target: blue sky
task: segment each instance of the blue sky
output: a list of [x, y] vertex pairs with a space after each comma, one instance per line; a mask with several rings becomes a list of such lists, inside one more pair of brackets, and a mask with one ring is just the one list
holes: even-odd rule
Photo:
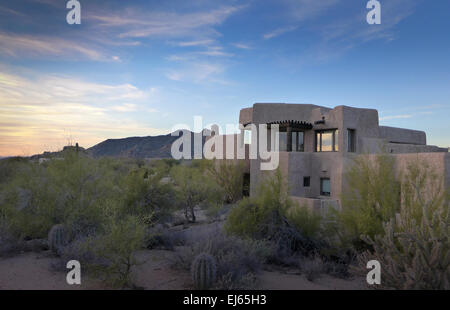
[[381, 0], [382, 25], [368, 25], [366, 21], [366, 0], [261, 0], [239, 1], [216, 0], [153, 1], [81, 0], [81, 25], [68, 25], [66, 21], [66, 0], [0, 0], [0, 156], [15, 155], [29, 155], [47, 150], [57, 151], [70, 141], [89, 147], [106, 139], [167, 133], [178, 123], [193, 125], [193, 115], [202, 115], [205, 123], [237, 123], [240, 109], [259, 102], [309, 103], [331, 107], [343, 105], [378, 109], [382, 125], [403, 127], [427, 131], [429, 145], [450, 146], [450, 36], [449, 1], [397, 0]]

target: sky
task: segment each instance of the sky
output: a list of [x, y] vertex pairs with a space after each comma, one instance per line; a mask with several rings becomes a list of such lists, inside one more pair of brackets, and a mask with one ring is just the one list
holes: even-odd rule
[[81, 24], [69, 25], [66, 20], [68, 0], [0, 0], [0, 156], [27, 156], [45, 151], [56, 151], [69, 143], [77, 143], [87, 148], [109, 138], [166, 134], [176, 125], [182, 123], [193, 127], [193, 116], [203, 116], [203, 124], [216, 123], [222, 125], [239, 122], [239, 110], [259, 102], [308, 103], [330, 107], [341, 105], [378, 109], [381, 125], [426, 130], [428, 144], [450, 147], [450, 15], [450, 2], [445, 0], [381, 0], [381, 25], [369, 25], [366, 21], [366, 0], [182, 0], [151, 1], [147, 0], [81, 0]]

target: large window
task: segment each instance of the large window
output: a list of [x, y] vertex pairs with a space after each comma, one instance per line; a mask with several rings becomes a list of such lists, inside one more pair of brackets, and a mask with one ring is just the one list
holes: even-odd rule
[[325, 196], [330, 196], [331, 192], [331, 186], [330, 179], [328, 178], [321, 178], [320, 181], [320, 195]]
[[[303, 152], [304, 150], [304, 133], [302, 132], [291, 132], [291, 142], [292, 144], [291, 151], [296, 152]], [[282, 152], [289, 151], [288, 142], [287, 132], [279, 132], [279, 151]]]
[[355, 134], [355, 130], [353, 129], [347, 129], [347, 151], [350, 152], [356, 152], [356, 147]]
[[325, 130], [323, 131], [317, 131], [316, 134], [316, 152], [327, 152], [338, 151], [338, 130]]

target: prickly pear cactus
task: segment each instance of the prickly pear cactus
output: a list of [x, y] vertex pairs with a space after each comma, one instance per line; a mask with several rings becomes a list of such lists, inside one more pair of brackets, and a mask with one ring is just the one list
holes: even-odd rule
[[56, 254], [59, 254], [60, 250], [66, 245], [67, 245], [67, 241], [68, 241], [66, 232], [64, 226], [61, 224], [57, 224], [59, 225], [54, 225], [51, 229], [48, 235], [48, 244], [51, 251]]
[[195, 258], [192, 264], [191, 269], [192, 278], [196, 289], [200, 289], [204, 290], [212, 287], [216, 280], [216, 275], [217, 267], [216, 260], [210, 254], [202, 253]]

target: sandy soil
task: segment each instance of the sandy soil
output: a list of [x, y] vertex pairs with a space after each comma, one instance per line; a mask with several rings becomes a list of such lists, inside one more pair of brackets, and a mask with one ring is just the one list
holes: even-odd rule
[[[52, 270], [51, 263], [55, 259], [45, 252], [43, 253], [26, 253], [13, 257], [4, 259], [0, 259], [0, 289], [15, 290], [27, 289], [38, 290], [60, 290], [85, 289], [89, 290], [104, 289], [109, 288], [99, 281], [90, 278], [82, 273], [82, 285], [68, 285], [66, 281], [66, 273]], [[145, 289], [188, 289], [190, 279], [188, 273], [181, 273], [170, 269], [170, 256], [175, 254], [169, 251], [155, 250], [149, 251], [148, 250], [137, 253], [138, 260], [144, 263], [136, 267], [133, 272], [134, 282], [137, 287]]]
[[303, 275], [287, 274], [270, 271], [263, 271], [260, 277], [261, 284], [261, 289], [266, 290], [360, 290], [365, 288], [363, 279], [355, 279], [347, 280], [336, 278], [323, 274], [316, 280], [312, 282], [307, 280]]
[[[108, 289], [105, 285], [82, 274], [82, 285], [68, 285], [65, 280], [66, 273], [51, 270], [50, 266], [53, 258], [45, 253], [25, 253], [11, 258], [0, 259], [0, 289], [6, 290], [10, 289], [17, 290], [23, 289], [56, 290], [87, 289], [93, 290], [98, 289]], [[169, 251], [157, 250], [146, 250], [137, 253], [138, 259], [144, 263], [136, 267], [133, 274], [136, 286], [145, 289], [155, 290], [166, 289], [171, 290], [190, 289], [190, 278], [189, 273], [172, 270], [170, 266], [170, 260], [174, 253]], [[261, 289], [274, 290], [305, 290], [364, 289], [363, 279], [343, 280], [326, 275], [322, 275], [316, 280], [312, 282], [308, 281], [303, 275], [287, 274], [276, 271], [264, 271], [259, 275]]]

